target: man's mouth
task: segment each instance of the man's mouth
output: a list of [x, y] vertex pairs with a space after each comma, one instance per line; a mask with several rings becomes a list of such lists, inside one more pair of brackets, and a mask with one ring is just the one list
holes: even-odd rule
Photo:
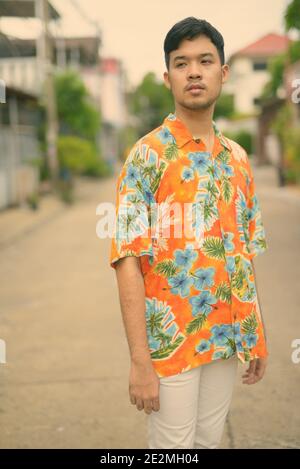
[[193, 94], [198, 94], [203, 91], [204, 91], [205, 88], [204, 85], [198, 84], [192, 84], [188, 86], [187, 91], [191, 92]]

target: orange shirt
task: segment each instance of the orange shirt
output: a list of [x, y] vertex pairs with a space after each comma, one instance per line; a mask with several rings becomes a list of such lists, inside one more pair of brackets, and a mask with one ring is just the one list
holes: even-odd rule
[[222, 135], [213, 121], [215, 136], [212, 154], [207, 152], [203, 140], [195, 140], [183, 122], [171, 112], [160, 126], [138, 140], [127, 157], [117, 180], [116, 218], [114, 235], [111, 242], [110, 265], [115, 268], [115, 261], [126, 256], [140, 256], [145, 288], [145, 313], [148, 343], [154, 368], [159, 377], [174, 375], [217, 359], [227, 359], [235, 353], [241, 362], [268, 355], [259, 307], [251, 258], [266, 250], [267, 246], [252, 170], [247, 154], [241, 146]]

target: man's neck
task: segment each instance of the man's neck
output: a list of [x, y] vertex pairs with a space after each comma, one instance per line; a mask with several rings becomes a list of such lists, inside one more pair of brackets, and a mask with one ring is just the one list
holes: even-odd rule
[[212, 132], [213, 126], [212, 122], [213, 118], [213, 114], [214, 108], [212, 107], [204, 110], [196, 111], [184, 109], [175, 105], [175, 113], [178, 118], [183, 122], [191, 133], [195, 138], [199, 138], [206, 141], [208, 135]]

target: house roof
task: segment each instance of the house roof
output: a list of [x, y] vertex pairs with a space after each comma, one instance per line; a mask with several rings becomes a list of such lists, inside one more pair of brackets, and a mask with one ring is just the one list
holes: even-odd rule
[[269, 33], [256, 41], [237, 51], [230, 57], [229, 61], [231, 61], [237, 57], [243, 56], [244, 57], [272, 57], [285, 52], [291, 40], [286, 36], [275, 33]]
[[[35, 4], [34, 0], [0, 0], [0, 16], [5, 17], [24, 17], [22, 18], [31, 17], [35, 17]], [[48, 0], [50, 18], [56, 20], [60, 18], [60, 16], [58, 12]]]
[[[55, 37], [54, 47], [58, 47], [59, 41], [64, 41], [64, 46], [67, 51], [76, 48], [80, 50], [81, 62], [88, 64], [92, 64], [98, 59], [98, 50], [102, 40], [97, 36], [88, 36], [86, 37]], [[35, 57], [37, 53], [36, 48], [36, 39], [22, 39], [7, 35], [0, 32], [0, 58], [15, 57]]]

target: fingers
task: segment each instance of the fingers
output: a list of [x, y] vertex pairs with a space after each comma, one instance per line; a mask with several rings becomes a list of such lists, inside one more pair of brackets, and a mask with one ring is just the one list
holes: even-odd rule
[[254, 384], [255, 382], [255, 371], [256, 367], [257, 359], [253, 359], [255, 360], [251, 360], [248, 368], [244, 374], [241, 376], [244, 378], [243, 383], [246, 384]]
[[159, 411], [160, 407], [159, 398], [152, 400], [152, 407], [154, 411]]
[[138, 410], [143, 410], [144, 406], [144, 403], [142, 399], [137, 398], [136, 401], [136, 406]]
[[140, 398], [135, 397], [133, 394], [130, 394], [130, 401], [132, 405], [136, 405], [138, 411], [139, 410], [140, 411], [144, 409], [145, 413], [149, 415], [152, 411], [159, 411], [160, 407], [159, 400], [159, 398], [150, 399], [146, 399], [144, 400]]
[[244, 385], [245, 384], [254, 384], [261, 380], [263, 377], [265, 372], [266, 366], [266, 361], [258, 358], [250, 361], [250, 365], [246, 371], [242, 376]]

